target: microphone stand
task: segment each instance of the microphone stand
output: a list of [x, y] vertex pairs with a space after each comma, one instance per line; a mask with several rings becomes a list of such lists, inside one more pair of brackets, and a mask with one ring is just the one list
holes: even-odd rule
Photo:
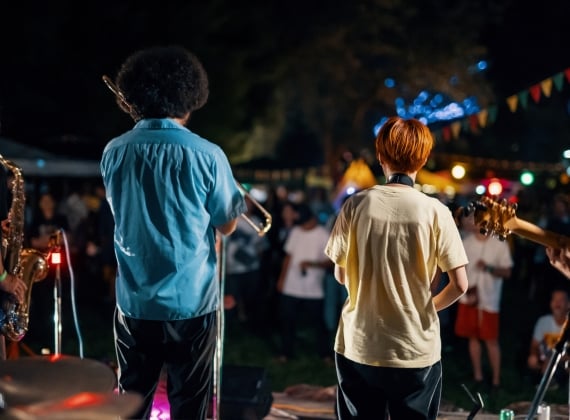
[[530, 410], [525, 420], [533, 420], [542, 401], [552, 378], [562, 357], [566, 351], [568, 340], [570, 337], [570, 312], [568, 312], [563, 326], [557, 342], [555, 345], [546, 370], [543, 375], [538, 387], [531, 405]]
[[56, 272], [54, 284], [54, 339], [55, 347], [54, 353], [57, 355], [61, 354], [61, 344], [62, 340], [61, 336], [62, 332], [62, 327], [61, 292], [61, 285], [60, 266], [59, 262], [56, 266]]
[[[52, 263], [56, 264], [53, 295], [54, 299], [54, 354], [59, 355], [61, 354], [62, 334], [62, 315], [61, 302], [62, 298], [61, 289], [61, 271], [60, 267], [61, 263], [61, 257], [60, 253], [61, 243], [61, 230], [59, 230], [51, 236], [49, 242], [50, 250], [50, 254], [52, 258]], [[53, 257], [57, 255], [59, 260]]]

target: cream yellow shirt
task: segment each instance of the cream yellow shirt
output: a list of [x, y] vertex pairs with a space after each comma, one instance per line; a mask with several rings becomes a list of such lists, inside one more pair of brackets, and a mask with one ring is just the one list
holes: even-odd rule
[[325, 251], [326, 255], [336, 264], [345, 268], [345, 285], [348, 291], [348, 298], [342, 311], [335, 342], [335, 351], [358, 363], [374, 366], [420, 368], [432, 365], [441, 359], [441, 345], [439, 321], [432, 299], [430, 287], [438, 266], [443, 272], [468, 264], [460, 235], [449, 209], [437, 199], [428, 196], [410, 187], [389, 185], [378, 185], [357, 194], [346, 201], [339, 214], [330, 235]]

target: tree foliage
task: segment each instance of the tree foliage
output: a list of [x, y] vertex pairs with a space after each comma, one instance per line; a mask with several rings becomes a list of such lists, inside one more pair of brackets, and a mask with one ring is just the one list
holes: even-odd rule
[[[207, 2], [167, 1], [152, 10], [135, 1], [107, 1], [84, 5], [86, 12], [80, 11], [78, 5], [69, 0], [34, 10], [17, 31], [18, 44], [3, 46], [7, 55], [20, 57], [19, 62], [8, 62], [3, 68], [0, 89], [7, 134], [23, 132], [28, 136], [75, 139], [82, 147], [86, 141], [99, 151], [109, 139], [131, 125], [129, 117], [118, 111], [111, 94], [100, 80], [103, 74], [114, 76], [121, 61], [136, 49], [155, 44], [175, 43], [187, 46], [201, 58], [210, 76], [211, 93], [209, 103], [192, 117], [191, 128], [221, 145], [235, 162], [288, 149], [278, 142], [288, 143], [299, 133], [317, 142], [310, 154], [322, 151], [330, 162], [343, 147], [355, 150], [370, 146], [373, 126], [381, 116], [395, 113], [394, 100], [398, 96], [408, 100], [424, 89], [443, 92], [457, 100], [476, 94], [482, 106], [492, 100], [492, 91], [484, 77], [472, 71], [472, 64], [487, 56], [480, 35], [501, 16], [506, 2], [498, 0], [478, 2], [441, 0], [328, 0], [270, 2], [259, 0], [236, 2], [213, 0]], [[4, 16], [13, 16], [16, 21], [25, 15], [25, 5], [14, 4]], [[382, 84], [387, 77], [395, 78], [397, 85], [392, 90]], [[39, 123], [23, 128], [19, 114]]]

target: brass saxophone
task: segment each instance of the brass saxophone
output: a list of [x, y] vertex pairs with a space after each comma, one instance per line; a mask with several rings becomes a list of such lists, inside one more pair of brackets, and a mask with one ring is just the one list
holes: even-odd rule
[[33, 283], [43, 280], [47, 276], [49, 268], [46, 257], [40, 252], [34, 249], [23, 249], [24, 230], [25, 197], [24, 182], [21, 170], [17, 165], [0, 155], [0, 162], [9, 172], [9, 181], [12, 195], [10, 208], [8, 213], [9, 229], [9, 235], [3, 236], [2, 245], [2, 256], [5, 268], [8, 272], [21, 278], [28, 285], [24, 301], [19, 304], [13, 294], [0, 292], [0, 312], [3, 312], [3, 317], [0, 321], [0, 332], [9, 339], [13, 341], [20, 341], [25, 335], [28, 329], [29, 319], [29, 310]]

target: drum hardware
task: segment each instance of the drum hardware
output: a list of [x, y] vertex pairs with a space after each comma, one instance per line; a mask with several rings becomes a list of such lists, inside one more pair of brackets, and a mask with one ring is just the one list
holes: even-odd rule
[[83, 359], [73, 356], [51, 355], [49, 356], [41, 356], [23, 357], [12, 360], [7, 360], [0, 362], [0, 392], [7, 407], [31, 404], [70, 397], [74, 395], [79, 391], [86, 392], [112, 392], [116, 385], [116, 376], [111, 367], [101, 362], [90, 359]]

